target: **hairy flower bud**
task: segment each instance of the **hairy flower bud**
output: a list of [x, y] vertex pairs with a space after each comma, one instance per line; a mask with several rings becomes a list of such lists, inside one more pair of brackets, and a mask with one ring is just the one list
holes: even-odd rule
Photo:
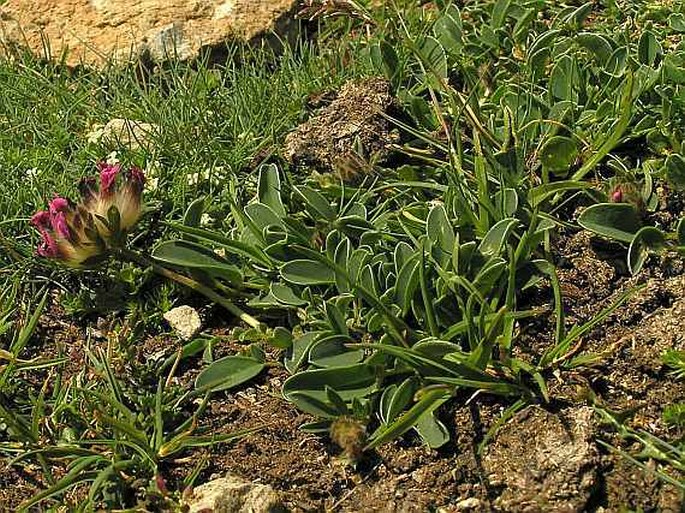
[[[141, 170], [133, 165], [126, 173], [122, 173], [120, 164], [113, 165], [102, 162], [97, 165], [100, 172], [99, 188], [93, 178], [83, 179], [79, 187], [84, 207], [95, 217], [98, 231], [103, 238], [109, 240], [120, 234], [113, 233], [113, 228], [124, 232], [131, 228], [138, 220], [142, 212], [142, 195], [145, 179]], [[117, 228], [109, 225], [109, 214], [112, 207], [116, 208], [119, 218], [119, 224]]]
[[49, 210], [36, 213], [31, 220], [31, 224], [37, 228], [43, 240], [36, 250], [39, 256], [57, 259], [72, 267], [78, 267], [86, 265], [104, 251], [104, 247], [99, 238], [92, 238], [84, 231], [88, 221], [84, 221], [83, 216], [88, 214], [79, 211], [75, 205], [71, 205], [66, 199], [57, 197], [49, 203]]
[[123, 173], [119, 164], [98, 163], [99, 185], [95, 178], [85, 178], [78, 184], [82, 200], [77, 206], [64, 198], [56, 196], [49, 202], [48, 210], [36, 213], [30, 222], [39, 231], [42, 240], [37, 250], [40, 256], [61, 260], [68, 265], [76, 267], [83, 266], [106, 254], [108, 249], [120, 245], [125, 238], [126, 232], [139, 220], [142, 210], [142, 195], [145, 179], [141, 170], [135, 166]]

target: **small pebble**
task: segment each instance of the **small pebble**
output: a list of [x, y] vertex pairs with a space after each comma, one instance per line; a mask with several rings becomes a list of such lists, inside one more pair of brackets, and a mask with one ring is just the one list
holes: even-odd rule
[[184, 340], [190, 340], [201, 330], [201, 320], [197, 311], [193, 308], [187, 305], [183, 305], [172, 309], [164, 314], [164, 318], [177, 333], [180, 338]]

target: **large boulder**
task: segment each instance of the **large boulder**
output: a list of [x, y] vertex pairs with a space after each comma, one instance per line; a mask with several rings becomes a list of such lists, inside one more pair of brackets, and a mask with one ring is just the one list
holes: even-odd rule
[[82, 64], [97, 66], [112, 62], [126, 62], [141, 58], [160, 62], [172, 57], [182, 60], [193, 59], [205, 48], [218, 47], [231, 40], [250, 42], [272, 31], [283, 33], [292, 20], [298, 4], [297, 0], [9, 0], [0, 6], [0, 47], [27, 47], [39, 56], [44, 54], [46, 39], [49, 43], [50, 56], [59, 61], [65, 52], [65, 63], [70, 66]]

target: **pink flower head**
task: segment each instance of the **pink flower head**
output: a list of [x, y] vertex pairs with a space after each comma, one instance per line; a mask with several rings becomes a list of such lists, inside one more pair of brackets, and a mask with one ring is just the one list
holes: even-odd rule
[[40, 244], [37, 249], [37, 255], [48, 258], [55, 258], [59, 255], [59, 251], [57, 243], [53, 237], [46, 231], [42, 231], [41, 234], [42, 240]]
[[[118, 163], [114, 165], [101, 162], [96, 165], [99, 171], [99, 185], [95, 178], [83, 178], [79, 184], [81, 203], [75, 204], [62, 197], [56, 196], [51, 200], [47, 211], [39, 211], [31, 218], [31, 224], [37, 228], [42, 238], [37, 254], [46, 257], [58, 259], [69, 266], [78, 267], [97, 261], [98, 257], [105, 255], [109, 249], [122, 243], [128, 230], [138, 221], [142, 212], [142, 195], [145, 178], [142, 170], [134, 166], [127, 171], [122, 179], [117, 178], [123, 169]], [[118, 212], [119, 222], [114, 224], [110, 222], [112, 208]]]
[[31, 220], [31, 224], [35, 227], [42, 232], [50, 229], [51, 225], [51, 219], [49, 211], [39, 211], [32, 216]]
[[83, 177], [80, 181], [78, 185], [78, 189], [80, 193], [82, 200], [86, 202], [92, 201], [96, 197], [98, 193], [97, 182], [94, 177]]
[[[93, 231], [87, 232], [87, 224], [92, 225], [90, 214], [84, 211], [64, 198], [56, 197], [49, 203], [49, 209], [45, 211], [38, 211], [31, 219], [31, 224], [36, 227], [42, 239], [37, 248], [37, 254], [42, 257], [58, 259], [67, 265], [74, 267], [82, 266], [95, 257], [103, 252], [104, 245], [98, 236], [93, 237]], [[89, 219], [82, 219], [85, 214]]]
[[623, 193], [622, 188], [618, 187], [612, 192], [611, 197], [611, 202], [618, 203], [622, 202], [623, 200]]
[[101, 194], [112, 194], [116, 180], [116, 179], [121, 169], [121, 164], [116, 164], [112, 165], [105, 162], [101, 162], [97, 164], [97, 166], [100, 172], [100, 190]]
[[51, 215], [53, 216], [61, 212], [66, 212], [69, 208], [69, 203], [67, 199], [60, 197], [56, 195], [53, 199], [49, 204], [49, 210]]
[[61, 238], [69, 240], [71, 236], [65, 213], [63, 212], [59, 212], [51, 217], [51, 221], [52, 227], [57, 236]]
[[145, 183], [145, 177], [143, 171], [139, 167], [135, 166], [131, 166], [128, 173], [127, 177], [127, 181], [131, 184], [139, 187], [141, 191]]

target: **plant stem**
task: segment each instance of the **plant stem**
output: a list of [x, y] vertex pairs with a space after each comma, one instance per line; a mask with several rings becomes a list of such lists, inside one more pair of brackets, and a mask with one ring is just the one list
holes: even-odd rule
[[203, 295], [208, 299], [213, 302], [220, 305], [247, 324], [254, 328], [260, 328], [262, 323], [244, 311], [228, 299], [220, 295], [209, 287], [193, 279], [166, 268], [143, 254], [124, 248], [119, 248], [115, 252], [121, 259], [135, 263], [143, 267], [149, 267], [156, 273], [191, 289]]

